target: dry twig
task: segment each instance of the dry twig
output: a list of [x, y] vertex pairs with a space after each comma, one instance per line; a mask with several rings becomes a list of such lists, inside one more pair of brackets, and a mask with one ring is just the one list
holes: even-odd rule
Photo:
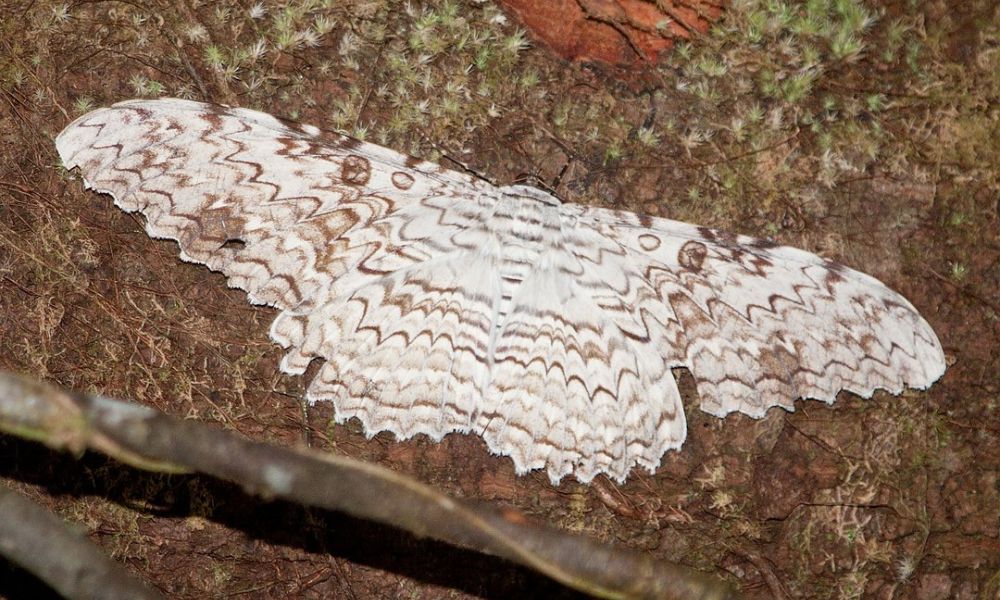
[[148, 588], [79, 533], [73, 532], [56, 516], [7, 487], [0, 485], [0, 554], [30, 572], [67, 598], [119, 600], [157, 600], [163, 596]]

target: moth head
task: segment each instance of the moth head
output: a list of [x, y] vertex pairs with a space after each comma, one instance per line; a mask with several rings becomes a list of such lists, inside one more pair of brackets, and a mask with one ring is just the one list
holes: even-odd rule
[[537, 201], [548, 205], [557, 206], [563, 204], [557, 197], [546, 191], [533, 186], [520, 184], [499, 187], [500, 192], [508, 196], [516, 197], [522, 199], [528, 199]]

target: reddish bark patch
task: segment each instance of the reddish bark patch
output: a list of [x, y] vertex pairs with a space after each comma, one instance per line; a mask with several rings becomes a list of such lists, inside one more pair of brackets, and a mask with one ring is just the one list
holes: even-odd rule
[[594, 61], [620, 65], [628, 65], [656, 61], [678, 41], [706, 32], [711, 23], [719, 18], [722, 12], [722, 3], [718, 0], [553, 0], [543, 2], [532, 0], [500, 0], [541, 42], [566, 59], [581, 61]]

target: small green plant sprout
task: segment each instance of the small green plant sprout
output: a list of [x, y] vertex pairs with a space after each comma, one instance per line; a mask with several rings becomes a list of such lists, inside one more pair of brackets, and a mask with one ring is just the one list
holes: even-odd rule
[[52, 18], [55, 23], [60, 24], [67, 23], [71, 19], [70, 8], [69, 4], [58, 4], [52, 8]]
[[604, 163], [605, 165], [618, 160], [623, 156], [623, 151], [617, 142], [613, 142], [607, 146], [604, 153]]
[[655, 147], [660, 144], [660, 137], [652, 127], [647, 127], [643, 126], [638, 129], [636, 133], [636, 138], [642, 146]]
[[951, 262], [950, 265], [951, 277], [957, 281], [961, 281], [965, 279], [968, 273], [968, 267], [964, 263], [958, 262]]
[[80, 114], [87, 112], [93, 109], [94, 103], [92, 99], [86, 96], [81, 96], [75, 100], [73, 105], [75, 113]]
[[885, 95], [880, 93], [871, 94], [866, 97], [866, 105], [869, 111], [874, 112], [879, 112], [885, 109], [887, 99]]
[[204, 59], [209, 66], [216, 70], [223, 70], [225, 62], [223, 52], [217, 45], [210, 45], [204, 49]]

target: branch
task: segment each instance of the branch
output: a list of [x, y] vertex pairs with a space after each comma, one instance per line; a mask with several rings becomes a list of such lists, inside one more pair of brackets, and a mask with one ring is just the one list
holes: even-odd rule
[[96, 396], [66, 391], [24, 377], [0, 372], [0, 430], [78, 453], [89, 447], [138, 468], [163, 472], [199, 472], [232, 482], [264, 498], [278, 498], [392, 525], [421, 536], [500, 557], [538, 571], [569, 587], [604, 598], [719, 599], [733, 597], [730, 588], [716, 579], [692, 569], [662, 561], [628, 549], [617, 548], [583, 537], [527, 522], [527, 517], [512, 509], [498, 511], [448, 497], [416, 481], [376, 465], [326, 453], [288, 449], [251, 441], [202, 423], [172, 417], [146, 407]]
[[144, 585], [121, 566], [103, 554], [99, 548], [82, 535], [67, 528], [61, 519], [7, 487], [0, 485], [0, 554], [34, 575], [66, 598], [122, 600], [157, 600], [163, 597]]

